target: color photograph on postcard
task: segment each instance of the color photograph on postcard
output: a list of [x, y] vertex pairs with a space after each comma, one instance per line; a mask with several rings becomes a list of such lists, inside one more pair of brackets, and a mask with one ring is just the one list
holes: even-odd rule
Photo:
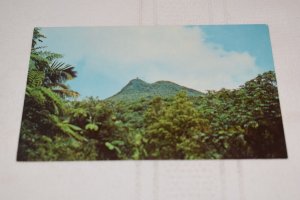
[[264, 159], [287, 158], [287, 152], [274, 65], [268, 26], [264, 25], [192, 25], [188, 26], [77, 27], [48, 27], [34, 28], [33, 33], [29, 62], [24, 64], [28, 71], [17, 156], [17, 161], [59, 161], [82, 160], [188, 160], [211, 159]]

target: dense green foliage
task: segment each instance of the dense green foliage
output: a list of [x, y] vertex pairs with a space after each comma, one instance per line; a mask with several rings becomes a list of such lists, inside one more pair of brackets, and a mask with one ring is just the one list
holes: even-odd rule
[[234, 90], [222, 89], [218, 91], [209, 91], [205, 94], [165, 81], [149, 84], [139, 79], [132, 80], [116, 95], [105, 100], [101, 100], [91, 97], [80, 101], [75, 99], [79, 94], [68, 87], [65, 82], [77, 77], [73, 67], [60, 61], [62, 55], [42, 50], [45, 49], [36, 45], [46, 37], [40, 33], [39, 29], [35, 29], [33, 38], [21, 129], [18, 153], [18, 160], [103, 160], [126, 159], [215, 159], [238, 158], [285, 158], [287, 155], [275, 76], [273, 71], [266, 72], [247, 82], [239, 88]]

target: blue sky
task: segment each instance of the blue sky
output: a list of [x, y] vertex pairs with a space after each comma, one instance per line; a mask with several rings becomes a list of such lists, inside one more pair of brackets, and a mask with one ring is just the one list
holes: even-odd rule
[[178, 26], [164, 27], [160, 26], [138, 27], [76, 27], [54, 28], [41, 28], [42, 33], [47, 36], [42, 45], [46, 45], [48, 50], [59, 53], [64, 55], [63, 61], [74, 66], [78, 73], [78, 78], [68, 82], [72, 89], [78, 91], [83, 99], [86, 96], [97, 96], [101, 99], [106, 98], [116, 93], [132, 79], [138, 77], [149, 83], [161, 80], [167, 80], [175, 82], [181, 85], [202, 91], [225, 88], [236, 88], [263, 71], [274, 70], [268, 27], [264, 25], [207, 25], [205, 26]]

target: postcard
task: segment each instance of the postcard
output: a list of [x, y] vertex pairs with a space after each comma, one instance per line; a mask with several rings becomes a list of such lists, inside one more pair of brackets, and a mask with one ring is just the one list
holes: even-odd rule
[[275, 72], [268, 26], [260, 24], [255, 25], [210, 25], [164, 26], [98, 27], [48, 27], [34, 28], [31, 49], [29, 57], [28, 72], [17, 156], [17, 161], [58, 161], [81, 160], [189, 160], [212, 159], [262, 159], [287, 158], [287, 152]]

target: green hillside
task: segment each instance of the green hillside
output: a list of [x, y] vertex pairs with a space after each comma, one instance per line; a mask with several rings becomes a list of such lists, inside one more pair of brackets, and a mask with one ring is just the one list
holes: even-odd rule
[[171, 97], [176, 95], [176, 94], [181, 91], [186, 91], [187, 95], [193, 97], [197, 97], [203, 95], [203, 93], [177, 84], [169, 81], [158, 81], [154, 83], [151, 84], [144, 81], [140, 79], [137, 78], [130, 81], [129, 82], [125, 87], [121, 89], [121, 91], [114, 95], [108, 98], [107, 100], [118, 101], [131, 101], [138, 100], [142, 98], [147, 98], [145, 99], [151, 98], [155, 96], [159, 96], [165, 98]]

